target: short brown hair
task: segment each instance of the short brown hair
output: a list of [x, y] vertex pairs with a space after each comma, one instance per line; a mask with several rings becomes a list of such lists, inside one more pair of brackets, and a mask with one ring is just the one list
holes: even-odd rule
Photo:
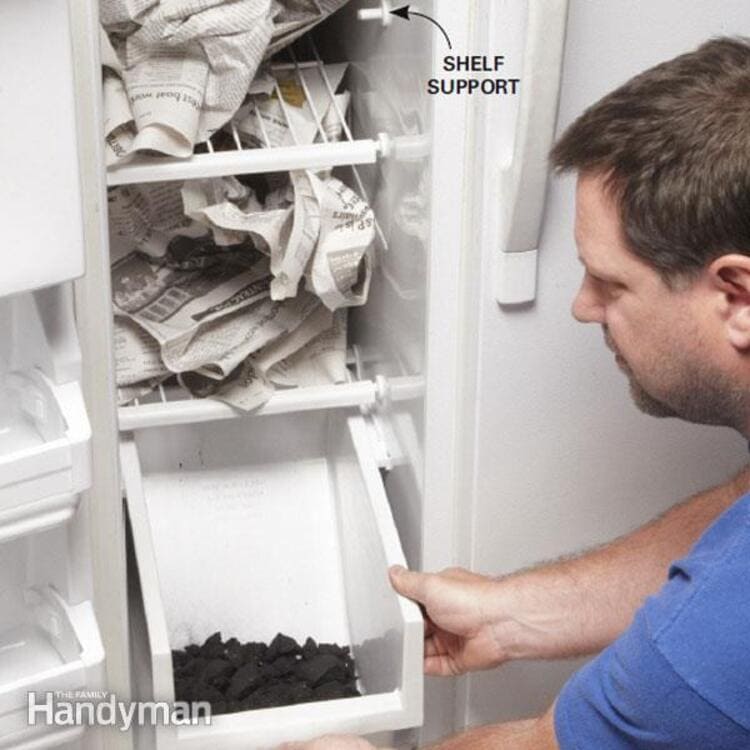
[[750, 255], [750, 40], [743, 38], [716, 38], [689, 52], [641, 73], [590, 107], [569, 127], [552, 150], [551, 160], [558, 173], [573, 170], [582, 174], [601, 174], [618, 204], [625, 235], [632, 251], [657, 269], [667, 283], [694, 276], [712, 260], [730, 251]]

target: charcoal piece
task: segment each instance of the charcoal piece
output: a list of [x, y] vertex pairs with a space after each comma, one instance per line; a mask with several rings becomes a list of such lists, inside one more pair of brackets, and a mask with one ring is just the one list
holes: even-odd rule
[[257, 663], [265, 659], [268, 648], [264, 643], [249, 642], [242, 646], [243, 658], [246, 663]]
[[314, 694], [312, 689], [303, 683], [296, 683], [289, 686], [288, 693], [291, 700], [294, 704], [309, 702], [313, 700]]
[[280, 656], [271, 663], [265, 664], [262, 668], [262, 673], [269, 678], [280, 678], [293, 673], [297, 663], [295, 656]]
[[314, 696], [314, 700], [333, 700], [348, 697], [346, 686], [337, 681], [328, 681], [316, 687], [313, 692]]
[[189, 702], [205, 701], [211, 704], [214, 715], [297, 704], [314, 701], [332, 700], [358, 696], [355, 664], [349, 647], [342, 647], [335, 644], [317, 644], [313, 638], [307, 638], [302, 647], [290, 636], [279, 633], [269, 645], [254, 642], [242, 643], [234, 637], [224, 643], [218, 631], [212, 635], [200, 646], [192, 644], [183, 650], [173, 650], [172, 655], [176, 699]]
[[218, 632], [210, 636], [205, 642], [201, 648], [201, 656], [207, 659], [213, 659], [222, 657], [224, 654], [224, 645], [222, 641], [221, 634]]
[[246, 697], [252, 691], [263, 683], [264, 677], [262, 670], [257, 664], [249, 663], [237, 670], [232, 678], [226, 693], [226, 697], [231, 700], [241, 700]]
[[281, 684], [272, 684], [260, 691], [257, 700], [259, 707], [266, 707], [266, 708], [290, 705], [294, 703], [289, 686]]
[[209, 661], [206, 665], [201, 674], [201, 679], [205, 682], [209, 683], [218, 678], [230, 676], [236, 669], [227, 661], [225, 659], [217, 658]]
[[182, 667], [182, 671], [185, 675], [194, 676], [200, 675], [206, 667], [208, 663], [208, 660], [201, 656], [194, 658]]
[[244, 710], [256, 710], [271, 707], [268, 698], [264, 695], [262, 691], [258, 690], [249, 695], [242, 703]]
[[318, 648], [317, 644], [313, 638], [308, 637], [304, 644], [302, 648], [302, 657], [305, 659], [311, 659], [318, 655]]
[[192, 692], [193, 680], [188, 678], [182, 678], [184, 679], [177, 678], [175, 681], [175, 699], [178, 701], [188, 701], [192, 700]]
[[230, 664], [231, 664], [236, 668], [241, 667], [245, 660], [242, 644], [235, 638], [231, 638], [225, 645], [225, 657]]
[[204, 683], [196, 683], [193, 688], [194, 701], [205, 701], [211, 703], [213, 705], [219, 702], [223, 702], [225, 699], [223, 692], [215, 687]]
[[195, 666], [193, 662], [193, 659], [189, 659], [186, 663], [173, 669], [175, 678], [183, 678], [192, 677], [195, 673]]
[[298, 643], [292, 638], [279, 632], [270, 644], [265, 655], [265, 660], [269, 662], [274, 661], [279, 655], [296, 654], [301, 653], [301, 649]]
[[309, 686], [314, 688], [324, 682], [335, 680], [342, 680], [346, 679], [346, 669], [340, 659], [330, 654], [323, 654], [309, 660], [300, 661], [296, 666], [295, 673], [298, 677], [306, 682]]

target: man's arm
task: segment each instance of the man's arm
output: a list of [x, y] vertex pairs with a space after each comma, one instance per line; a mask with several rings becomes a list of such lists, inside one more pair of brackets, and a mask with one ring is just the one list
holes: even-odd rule
[[700, 493], [677, 505], [652, 522], [607, 545], [572, 559], [557, 562], [512, 575], [497, 582], [508, 592], [519, 612], [518, 622], [509, 624], [507, 635], [513, 645], [509, 649], [510, 658], [562, 658], [595, 653], [613, 642], [629, 625], [635, 612], [649, 595], [656, 593], [666, 581], [669, 565], [686, 554], [713, 521], [750, 489], [750, 465], [726, 483]]
[[[425, 746], [424, 750], [560, 750], [555, 737], [554, 706], [543, 716], [536, 719], [484, 726], [466, 731], [432, 745]], [[363, 738], [351, 735], [329, 735], [304, 743], [286, 743], [277, 750], [378, 750]]]
[[424, 750], [559, 750], [554, 727], [554, 704], [544, 716], [535, 719], [483, 726], [471, 729], [429, 746]]
[[666, 580], [669, 563], [685, 555], [710, 524], [737, 499], [750, 490], [750, 467], [746, 467], [732, 480], [690, 498], [652, 522], [606, 546], [576, 557], [526, 570], [497, 580], [454, 569], [438, 574], [426, 574], [394, 569], [391, 575], [395, 589], [424, 605], [428, 618], [425, 651], [425, 672], [446, 675], [494, 667], [510, 659], [561, 658], [595, 653], [614, 641], [626, 628], [646, 597], [656, 592]]

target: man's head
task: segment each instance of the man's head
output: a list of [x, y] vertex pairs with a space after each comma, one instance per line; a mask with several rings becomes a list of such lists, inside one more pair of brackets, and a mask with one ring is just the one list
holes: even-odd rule
[[639, 75], [587, 110], [566, 132], [552, 151], [552, 162], [558, 170], [578, 172], [576, 239], [586, 274], [572, 310], [578, 321], [600, 323], [621, 367], [628, 375], [635, 401], [644, 411], [659, 416], [677, 416], [696, 422], [728, 425], [750, 433], [750, 42], [722, 38]]

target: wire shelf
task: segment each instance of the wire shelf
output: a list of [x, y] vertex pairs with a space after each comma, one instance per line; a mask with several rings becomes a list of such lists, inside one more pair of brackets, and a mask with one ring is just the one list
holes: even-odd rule
[[[252, 148], [243, 144], [234, 120], [225, 129], [214, 135], [205, 143], [206, 153], [196, 153], [186, 159], [158, 156], [137, 155], [126, 163], [112, 166], [107, 170], [107, 182], [109, 186], [206, 178], [234, 175], [289, 171], [297, 169], [321, 169], [374, 163], [390, 149], [387, 135], [379, 135], [377, 139], [355, 139], [336, 97], [334, 87], [312, 39], [308, 39], [314, 60], [300, 63], [292, 49], [288, 50], [292, 62], [271, 64], [271, 74], [287, 72], [292, 73], [304, 94], [305, 100], [315, 120], [319, 142], [311, 144], [300, 144], [289, 114], [289, 109], [277, 80], [274, 89], [295, 145], [272, 147], [262, 119], [258, 113], [258, 121], [265, 143], [265, 148]], [[329, 100], [326, 107], [331, 106], [342, 133], [342, 141], [331, 141], [326, 134], [321, 114], [316, 107], [303, 71], [317, 71]], [[229, 150], [219, 150], [214, 142], [220, 134], [229, 136], [221, 144]], [[357, 173], [355, 178], [361, 190], [361, 182]]]

